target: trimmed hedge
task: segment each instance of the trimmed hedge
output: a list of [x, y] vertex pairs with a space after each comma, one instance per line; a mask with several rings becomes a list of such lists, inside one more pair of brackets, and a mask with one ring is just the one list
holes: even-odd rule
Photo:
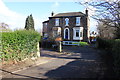
[[120, 76], [120, 39], [112, 40], [110, 40], [98, 38], [97, 41], [98, 45], [98, 49], [99, 48], [105, 49], [108, 53], [112, 55], [114, 62], [113, 60], [114, 69], [115, 73], [116, 71], [117, 76]]
[[39, 33], [31, 30], [32, 31], [24, 30], [16, 30], [18, 31], [10, 32], [2, 32], [2, 41], [1, 39], [2, 44], [2, 48], [0, 52], [1, 52], [1, 56], [0, 57], [2, 61], [14, 60], [19, 61], [23, 60], [24, 59], [30, 57], [38, 55], [36, 54], [37, 50], [37, 44], [40, 40], [40, 36]]
[[86, 42], [79, 42], [79, 45], [82, 46], [87, 46], [90, 45]]
[[114, 44], [113, 45], [112, 52], [114, 60], [114, 69], [117, 74], [117, 76], [120, 76], [120, 39], [116, 39]]
[[111, 50], [113, 47], [113, 43], [114, 45], [115, 40], [110, 39], [110, 40], [105, 39], [97, 38], [97, 47], [100, 48], [108, 50]]

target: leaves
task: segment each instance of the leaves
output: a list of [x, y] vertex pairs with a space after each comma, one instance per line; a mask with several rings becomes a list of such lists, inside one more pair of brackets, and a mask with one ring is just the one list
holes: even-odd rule
[[2, 32], [2, 41], [1, 39], [2, 45], [2, 49], [0, 51], [2, 56], [0, 57], [3, 61], [14, 60], [18, 60], [18, 61], [23, 59], [29, 56], [30, 56], [30, 54], [34, 52], [34, 54], [37, 50], [37, 46], [36, 48], [38, 42], [40, 41], [40, 37], [39, 33], [38, 33], [34, 31], [28, 30], [30, 31], [26, 30], [17, 30], [19, 31], [9, 32]]
[[32, 14], [26, 18], [25, 29], [28, 30], [35, 30], [34, 27], [34, 20], [32, 16]]

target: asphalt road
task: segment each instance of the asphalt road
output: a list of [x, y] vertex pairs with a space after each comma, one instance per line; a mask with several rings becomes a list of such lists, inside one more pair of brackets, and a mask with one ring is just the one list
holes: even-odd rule
[[47, 62], [43, 64], [37, 65], [33, 67], [28, 68], [28, 69], [17, 72], [13, 74], [9, 74], [4, 76], [6, 78], [30, 78], [35, 79], [44, 78], [42, 79], [47, 78], [101, 78], [104, 73], [104, 70], [101, 70], [104, 68], [101, 68], [101, 63], [102, 63], [100, 59], [99, 53], [100, 51], [90, 47], [81, 47], [71, 46], [73, 47], [69, 46], [65, 46], [62, 53], [57, 52], [50, 50], [41, 49], [41, 57], [48, 57], [46, 58]]

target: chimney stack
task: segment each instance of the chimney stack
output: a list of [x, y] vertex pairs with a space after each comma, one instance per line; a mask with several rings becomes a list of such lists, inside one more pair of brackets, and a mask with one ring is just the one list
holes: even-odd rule
[[86, 8], [85, 12], [88, 17], [88, 12], [87, 8]]
[[54, 14], [54, 12], [52, 10], [51, 16], [55, 15]]

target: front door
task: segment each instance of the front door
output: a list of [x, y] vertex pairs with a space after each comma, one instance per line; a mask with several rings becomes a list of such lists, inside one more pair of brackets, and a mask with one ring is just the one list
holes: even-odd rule
[[67, 28], [65, 29], [64, 30], [64, 39], [67, 39], [68, 41], [69, 37], [69, 29]]

